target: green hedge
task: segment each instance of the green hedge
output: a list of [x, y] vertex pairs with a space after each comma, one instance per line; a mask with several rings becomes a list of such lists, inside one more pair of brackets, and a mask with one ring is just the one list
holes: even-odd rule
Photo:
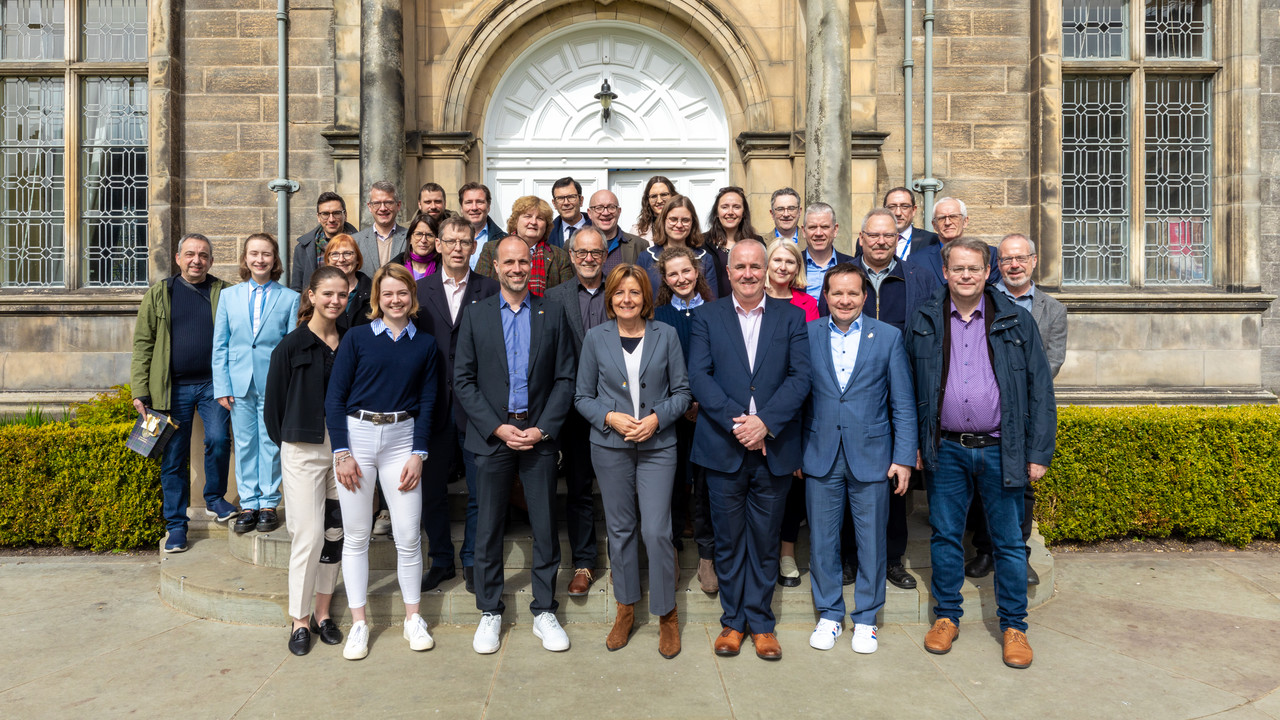
[[1209, 538], [1240, 546], [1256, 538], [1275, 538], [1280, 532], [1280, 407], [1272, 406], [1212, 407], [1059, 408], [1057, 450], [1050, 471], [1037, 486], [1036, 516], [1041, 534], [1049, 542], [1065, 540], [1092, 541], [1125, 536], [1166, 537], [1173, 533], [1192, 538]]
[[0, 428], [0, 545], [47, 545], [91, 548], [96, 551], [119, 550], [156, 545], [164, 533], [159, 476], [159, 461], [145, 459], [124, 447], [134, 421], [108, 422], [119, 417], [119, 395], [128, 391], [117, 388], [77, 413], [82, 420], [75, 425], [59, 421], [36, 427], [17, 425]]

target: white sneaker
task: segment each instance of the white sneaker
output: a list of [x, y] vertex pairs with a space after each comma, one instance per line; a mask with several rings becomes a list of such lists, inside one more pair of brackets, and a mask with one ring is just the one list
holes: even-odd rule
[[859, 624], [855, 624], [852, 639], [852, 648], [854, 652], [861, 654], [870, 654], [875, 652], [878, 647], [877, 632], [877, 626], [873, 625]]
[[368, 654], [368, 647], [369, 629], [367, 624], [364, 620], [355, 622], [349, 632], [343, 653], [344, 658], [350, 660], [359, 660], [365, 658]]
[[480, 654], [491, 654], [497, 651], [500, 647], [501, 614], [483, 613], [473, 639], [473, 649]]
[[834, 647], [836, 638], [840, 636], [843, 632], [841, 623], [824, 618], [819, 620], [809, 639], [810, 646], [819, 650], [829, 650]]
[[553, 612], [544, 612], [535, 617], [533, 625], [533, 634], [542, 641], [544, 649], [555, 652], [567, 651], [570, 647], [569, 638], [560, 625]]
[[425, 651], [434, 648], [434, 641], [428, 630], [427, 624], [418, 613], [414, 613], [409, 619], [404, 621], [403, 637], [409, 642], [412, 651]]
[[392, 526], [388, 510], [384, 509], [377, 513], [374, 519], [372, 530], [372, 535], [383, 536], [388, 535]]

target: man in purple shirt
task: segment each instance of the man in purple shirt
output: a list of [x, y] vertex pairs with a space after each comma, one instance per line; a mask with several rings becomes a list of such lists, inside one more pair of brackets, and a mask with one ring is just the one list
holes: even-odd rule
[[1054, 452], [1056, 417], [1051, 371], [1032, 316], [985, 282], [990, 268], [988, 246], [982, 240], [959, 238], [942, 247], [942, 262], [947, 284], [913, 316], [906, 333], [907, 353], [914, 368], [920, 443], [918, 467], [925, 471], [932, 529], [931, 552], [935, 623], [925, 638], [926, 651], [945, 655], [958, 635], [964, 577], [963, 537], [967, 512], [975, 493], [981, 498], [994, 549], [996, 597], [1006, 665], [1023, 669], [1032, 663], [1032, 652], [1026, 637], [1026, 555], [1021, 536], [1024, 486], [1044, 476]]

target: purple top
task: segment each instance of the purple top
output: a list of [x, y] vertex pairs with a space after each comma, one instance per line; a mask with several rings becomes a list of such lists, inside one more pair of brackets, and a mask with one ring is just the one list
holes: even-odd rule
[[950, 301], [950, 353], [946, 386], [943, 394], [940, 418], [943, 431], [999, 434], [1001, 419], [999, 390], [993, 370], [988, 349], [984, 317], [985, 294], [968, 321], [963, 320], [954, 303]]

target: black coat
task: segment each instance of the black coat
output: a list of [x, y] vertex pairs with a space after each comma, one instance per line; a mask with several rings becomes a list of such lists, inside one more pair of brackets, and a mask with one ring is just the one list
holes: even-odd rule
[[321, 444], [324, 440], [325, 430], [324, 402], [328, 379], [325, 369], [325, 355], [330, 349], [304, 324], [287, 334], [271, 353], [264, 403], [264, 420], [268, 435], [277, 445], [286, 442]]
[[[297, 238], [290, 267], [290, 276], [289, 287], [295, 291], [300, 293], [309, 286], [311, 276], [318, 267], [316, 252], [316, 244], [323, 235], [323, 226], [317, 225], [314, 229]], [[353, 235], [358, 232], [357, 228], [349, 223], [345, 223], [341, 232], [346, 234]]]
[[372, 321], [368, 316], [371, 309], [370, 301], [372, 290], [372, 279], [361, 271], [356, 271], [357, 283], [355, 290], [348, 297], [348, 303], [345, 311], [337, 320], [338, 329], [344, 332], [348, 329], [362, 325], [368, 324]]
[[[434, 338], [443, 361], [437, 372], [438, 384], [436, 399], [437, 408], [451, 407], [453, 420], [459, 428], [466, 428], [466, 416], [453, 391], [454, 360], [461, 321], [469, 305], [499, 293], [500, 287], [498, 282], [472, 271], [469, 276], [456, 323], [452, 319], [443, 284], [444, 275], [440, 271], [424, 278], [417, 284], [417, 295], [420, 308], [414, 322], [420, 331], [429, 332]], [[447, 425], [450, 413], [436, 411], [432, 431], [439, 432]]]

